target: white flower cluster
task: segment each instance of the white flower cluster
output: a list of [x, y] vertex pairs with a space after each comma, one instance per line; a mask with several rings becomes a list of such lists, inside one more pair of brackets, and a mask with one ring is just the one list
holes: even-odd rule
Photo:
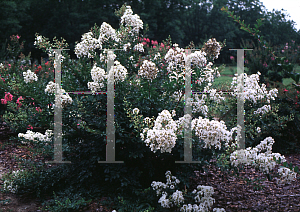
[[101, 90], [99, 89], [105, 87], [103, 82], [107, 77], [105, 70], [101, 68], [96, 66], [97, 64], [95, 63], [91, 71], [91, 75], [94, 82], [88, 82], [88, 88], [93, 91], [96, 91], [94, 92]]
[[[138, 108], [134, 108], [133, 110], [133, 114], [137, 114], [136, 115], [139, 113], [139, 109]], [[148, 118], [149, 120], [149, 117]]]
[[47, 85], [45, 90], [45, 94], [46, 92], [50, 93], [54, 93], [56, 91], [56, 87], [58, 87], [58, 85], [52, 81], [50, 81]]
[[167, 69], [169, 73], [178, 68], [176, 67], [179, 66], [179, 68], [183, 68], [185, 64], [185, 50], [181, 48], [178, 47], [178, 44], [173, 44], [174, 49], [172, 48], [170, 48], [164, 58], [169, 65], [168, 65]]
[[99, 38], [98, 40], [101, 45], [103, 43], [109, 41], [109, 39], [111, 39], [117, 42], [121, 41], [120, 40], [117, 36], [116, 31], [111, 25], [105, 22], [103, 22], [100, 28], [100, 33]]
[[254, 114], [264, 114], [271, 110], [271, 105], [264, 105], [263, 107], [259, 108], [255, 111], [254, 110]]
[[[162, 207], [166, 208], [170, 208], [171, 207], [176, 206], [180, 207], [180, 211], [183, 212], [202, 212], [209, 211], [215, 201], [211, 196], [214, 192], [213, 187], [207, 186], [203, 186], [199, 185], [197, 186], [197, 190], [195, 189], [192, 193], [197, 195], [194, 198], [196, 203], [200, 203], [199, 205], [195, 204], [194, 205], [190, 204], [184, 204], [182, 207], [179, 204], [184, 203], [184, 199], [183, 192], [178, 190], [176, 190], [173, 194], [168, 197], [168, 193], [162, 190], [164, 190], [168, 188], [175, 190], [175, 186], [181, 182], [174, 176], [171, 176], [171, 172], [169, 171], [168, 171], [164, 174], [166, 175], [167, 183], [158, 182], [154, 181], [151, 183], [151, 187], [156, 191], [157, 196], [162, 195], [159, 200], [158, 203], [160, 203]], [[221, 211], [219, 212], [226, 211], [223, 209], [215, 208], [214, 211]]]
[[100, 60], [106, 64], [107, 64], [109, 60], [113, 60], [113, 62], [116, 58], [116, 55], [114, 53], [110, 54], [109, 55], [106, 49], [103, 54], [101, 52], [100, 55]]
[[150, 145], [151, 151], [155, 152], [160, 149], [161, 153], [166, 152], [172, 153], [171, 152], [173, 147], [175, 146], [177, 137], [175, 133], [177, 127], [175, 121], [173, 121], [172, 117], [169, 111], [167, 110], [163, 110], [159, 115], [155, 121], [154, 125], [153, 130], [148, 129], [150, 128], [145, 128], [141, 134], [140, 135], [143, 141], [144, 139], [144, 134], [147, 133], [147, 139], [145, 139], [146, 146]]
[[[24, 138], [28, 140], [34, 141], [38, 143], [40, 142], [44, 142], [47, 143], [52, 141], [52, 138], [53, 134], [52, 130], [46, 130], [45, 135], [41, 134], [42, 133], [36, 132], [36, 133], [30, 130], [27, 130], [26, 134], [20, 133], [18, 135], [19, 138]], [[21, 141], [22, 144], [28, 144], [28, 142]]]
[[126, 50], [130, 49], [131, 43], [127, 43], [126, 45], [125, 43], [123, 47], [124, 51], [128, 51]]
[[217, 59], [220, 53], [221, 49], [221, 45], [217, 42], [215, 38], [211, 38], [213, 39], [209, 39], [204, 45], [202, 49], [205, 52], [209, 55], [214, 59]]
[[155, 63], [152, 62], [147, 60], [144, 60], [143, 63], [138, 72], [138, 76], [139, 75], [144, 78], [148, 79], [152, 80], [151, 81], [157, 77], [158, 68], [157, 70]]
[[193, 53], [191, 53], [191, 62], [200, 68], [204, 67], [205, 66], [207, 62], [206, 57], [206, 53], [202, 51], [196, 51]]
[[286, 161], [284, 156], [279, 154], [280, 153], [271, 153], [272, 151], [272, 146], [275, 142], [273, 138], [272, 137], [268, 137], [262, 141], [261, 142], [261, 143], [254, 148], [248, 147], [247, 149], [237, 150], [232, 153], [230, 157], [230, 161], [233, 166], [237, 166], [241, 164], [249, 165], [257, 167], [261, 171], [268, 173], [276, 166], [276, 161], [273, 160], [273, 157], [275, 157], [277, 161], [279, 158], [284, 162]]
[[126, 27], [131, 26], [132, 28], [132, 29], [129, 33], [133, 35], [136, 34], [138, 34], [140, 29], [143, 29], [143, 22], [137, 14], [133, 15], [133, 12], [130, 6], [126, 6], [126, 9], [122, 17], [121, 18], [120, 24], [125, 24]]
[[122, 83], [125, 79], [127, 75], [127, 73], [128, 73], [126, 68], [122, 65], [121, 65], [119, 61], [114, 61], [114, 78], [116, 81], [114, 82], [118, 83], [118, 81], [122, 81]]
[[161, 56], [159, 52], [154, 55], [154, 59], [152, 60], [158, 60]]
[[284, 184], [288, 183], [289, 184], [296, 179], [297, 175], [297, 173], [293, 171], [288, 168], [284, 167], [282, 167], [278, 169], [278, 172], [281, 178], [280, 181], [278, 178], [277, 180], [277, 184]]
[[[61, 53], [59, 56], [58, 54], [58, 58], [60, 61], [61, 64], [65, 58], [64, 55], [63, 57]], [[56, 60], [54, 60], [54, 67], [56, 70], [57, 67]], [[49, 57], [53, 56], [51, 55], [53, 54], [49, 54]]]
[[204, 92], [208, 92], [210, 96], [210, 99], [218, 103], [222, 102], [220, 101], [225, 101], [225, 97], [222, 96], [223, 91], [222, 93], [222, 91], [217, 93], [217, 90], [216, 89], [212, 89], [208, 90], [208, 87], [205, 87], [204, 90]]
[[[61, 97], [61, 102], [63, 108], [66, 104], [72, 104], [73, 100], [72, 99], [69, 95], [64, 89], [61, 89], [57, 92], [59, 93], [55, 95], [60, 95]], [[54, 81], [50, 81], [47, 85], [45, 90], [45, 94], [46, 92], [50, 93], [54, 93], [56, 92], [56, 88], [58, 88], [59, 90], [59, 86], [58, 84], [53, 82]], [[65, 93], [67, 94], [62, 94]]]
[[220, 150], [221, 148], [221, 140], [226, 142], [227, 144], [231, 139], [232, 141], [232, 136], [233, 132], [236, 128], [231, 129], [231, 132], [227, 131], [227, 126], [226, 126], [224, 121], [214, 121], [216, 120], [209, 121], [209, 119], [208, 119], [200, 117], [197, 119], [192, 120], [192, 127], [195, 131], [196, 136], [197, 136], [205, 142], [205, 147], [203, 148], [210, 148], [215, 145], [215, 150], [218, 146]]
[[3, 63], [0, 63], [0, 69], [4, 68], [4, 67]]
[[[196, 203], [200, 203], [199, 205], [195, 204], [193, 205], [189, 204], [187, 205], [183, 205], [183, 206], [180, 211], [184, 212], [188, 211], [192, 211], [199, 212], [209, 211], [215, 201], [215, 199], [210, 196], [214, 193], [214, 191], [213, 187], [209, 186], [205, 186], [199, 185], [197, 186], [197, 190], [195, 189], [192, 193], [197, 195], [194, 198]], [[198, 190], [200, 191], [197, 191]]]
[[214, 64], [211, 62], [209, 62], [203, 70], [202, 77], [201, 77], [197, 80], [197, 84], [201, 85], [202, 83], [202, 82], [206, 81], [206, 82], [210, 83], [214, 82], [214, 76], [219, 77], [220, 77], [220, 74], [217, 67], [213, 69], [210, 67]]
[[[241, 95], [246, 99], [250, 100], [256, 104], [258, 100], [262, 100], [266, 98], [268, 103], [270, 103], [270, 99], [275, 100], [274, 96], [275, 97], [277, 97], [278, 90], [276, 88], [271, 90], [268, 92], [266, 89], [266, 85], [264, 84], [263, 83], [261, 88], [258, 83], [259, 79], [260, 72], [257, 72], [257, 74], [253, 74], [249, 77], [248, 78], [246, 73], [244, 73], [244, 86], [245, 84], [244, 93]], [[237, 82], [237, 77], [235, 77], [234, 76], [231, 84], [231, 88], [235, 92], [230, 94], [234, 96], [240, 95], [242, 94], [240, 94], [235, 93], [239, 91], [237, 87], [240, 86]], [[239, 75], [235, 74], [235, 76]], [[242, 76], [243, 75], [239, 76], [242, 77]]]
[[42, 41], [42, 36], [37, 36], [36, 38], [36, 42], [35, 40], [34, 45], [39, 45]]
[[157, 196], [161, 194], [162, 193], [162, 195], [158, 202], [159, 203], [160, 203], [162, 207], [167, 208], [169, 208], [173, 206], [173, 202], [174, 203], [177, 205], [184, 201], [183, 195], [182, 192], [177, 190], [172, 194], [170, 199], [166, 197], [168, 196], [167, 192], [164, 191], [162, 192], [162, 189], [170, 188], [170, 189], [174, 190], [176, 185], [180, 183], [180, 181], [174, 176], [172, 176], [170, 171], [168, 171], [164, 174], [166, 175], [167, 183], [158, 182], [154, 181], [151, 183], [151, 187], [156, 191]]
[[98, 39], [92, 37], [93, 35], [93, 33], [91, 32], [89, 32], [82, 35], [81, 42], [76, 45], [75, 49], [75, 53], [78, 59], [79, 58], [83, 56], [88, 56], [88, 58], [92, 58], [95, 56], [90, 53], [90, 52], [98, 48], [102, 48], [102, 46]]
[[133, 48], [135, 50], [139, 51], [140, 52], [144, 52], [143, 44], [141, 43], [136, 44]]
[[[11, 180], [5, 180], [4, 183], [3, 187], [4, 191], [8, 191], [13, 193], [17, 193], [16, 192], [18, 188], [18, 185], [14, 185], [13, 181]], [[15, 171], [12, 171], [12, 178], [18, 178], [20, 174], [21, 175], [24, 171], [25, 170], [19, 170]]]
[[204, 94], [201, 94], [202, 98], [200, 100], [199, 97], [201, 95], [195, 94], [193, 94], [193, 99], [194, 97], [195, 101], [192, 101], [192, 107], [193, 105], [192, 112], [194, 113], [201, 112], [206, 118], [208, 113], [208, 108], [206, 104], [205, 106], [205, 99], [208, 97]]
[[23, 72], [24, 79], [26, 83], [34, 81], [34, 80], [37, 81], [38, 79], [37, 75], [35, 73], [31, 72], [32, 71], [28, 69], [27, 72]]
[[[106, 73], [104, 69], [101, 68], [96, 66], [97, 64], [95, 63], [91, 71], [91, 75], [93, 80], [93, 82], [88, 82], [88, 88], [93, 91], [95, 92], [100, 90], [101, 87], [102, 89], [105, 85], [103, 82], [109, 77]], [[124, 81], [128, 73], [126, 68], [122, 65], [121, 65], [119, 61], [114, 61], [113, 71], [114, 75], [114, 82], [118, 83], [118, 81]]]

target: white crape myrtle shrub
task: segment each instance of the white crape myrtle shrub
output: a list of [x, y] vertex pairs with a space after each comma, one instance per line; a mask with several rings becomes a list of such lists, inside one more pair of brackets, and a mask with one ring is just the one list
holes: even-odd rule
[[[255, 103], [256, 104], [258, 99], [259, 100], [267, 99], [267, 102], [270, 103], [270, 99], [275, 100], [275, 97], [277, 97], [278, 90], [276, 88], [269, 91], [266, 90], [266, 85], [264, 84], [260, 87], [258, 83], [259, 81], [259, 76], [262, 73], [258, 72], [256, 73], [258, 74], [252, 74], [249, 78], [245, 72], [244, 75], [244, 83], [245, 87], [243, 95], [245, 99], [249, 100]], [[235, 93], [239, 91], [238, 87], [237, 89], [238, 84], [237, 77], [233, 77], [233, 79], [231, 85], [231, 89], [233, 89], [234, 93], [231, 93], [231, 95], [236, 96], [239, 94]], [[237, 74], [234, 75], [237, 76]]]
[[126, 27], [130, 26], [131, 27], [132, 27], [131, 31], [129, 33], [133, 35], [134, 34], [138, 34], [140, 29], [143, 29], [143, 22], [137, 14], [133, 15], [133, 10], [132, 12], [131, 6], [126, 6], [126, 9], [122, 17], [121, 16], [120, 24], [125, 24]]
[[115, 61], [113, 60], [115, 60], [117, 56], [113, 53], [111, 54], [107, 54], [107, 50], [104, 50], [103, 53], [100, 53], [100, 60], [106, 64], [107, 64], [109, 60]]
[[284, 167], [282, 167], [278, 169], [278, 172], [281, 177], [281, 179], [277, 179], [277, 184], [289, 184], [296, 179], [297, 175], [297, 173], [293, 171], [288, 168]]
[[[156, 191], [157, 196], [161, 195], [158, 201], [161, 205], [161, 206], [165, 208], [169, 208], [175, 206], [179, 207], [181, 212], [205, 212], [210, 210], [215, 200], [211, 197], [214, 192], [213, 187], [207, 186], [198, 185], [196, 189], [191, 193], [195, 194], [194, 201], [199, 204], [184, 204], [185, 199], [182, 191], [176, 190], [170, 195], [164, 190], [168, 189], [175, 190], [175, 186], [179, 184], [180, 182], [176, 177], [172, 175], [170, 171], [166, 171], [165, 176], [166, 174], [167, 183], [158, 182], [154, 181], [151, 183], [151, 187]], [[216, 208], [216, 211], [226, 211], [222, 208]]]
[[35, 73], [31, 72], [32, 71], [28, 69], [27, 72], [23, 72], [24, 80], [26, 83], [34, 81], [37, 81], [38, 79], [37, 75]]
[[231, 131], [227, 131], [227, 126], [226, 126], [224, 121], [214, 121], [216, 120], [209, 121], [211, 120], [204, 118], [200, 117], [197, 119], [192, 120], [191, 126], [194, 131], [195, 129], [195, 133], [199, 138], [199, 139], [204, 141], [205, 143], [204, 149], [205, 148], [210, 148], [214, 145], [216, 150], [217, 146], [220, 150], [221, 148], [221, 141], [225, 141], [225, 143], [227, 143], [231, 140], [232, 140], [233, 131], [237, 129], [232, 127]]
[[[34, 141], [38, 143], [43, 142], [47, 144], [48, 143], [52, 141], [53, 131], [48, 129], [47, 131], [46, 129], [45, 135], [41, 134], [42, 133], [36, 132], [36, 133], [30, 130], [27, 130], [26, 134], [20, 133], [18, 135], [19, 138], [24, 138], [28, 140]], [[28, 142], [21, 141], [22, 144], [28, 144]]]
[[272, 146], [275, 142], [273, 138], [272, 137], [268, 137], [262, 141], [261, 142], [261, 143], [254, 148], [248, 147], [247, 149], [243, 150], [237, 150], [232, 153], [231, 152], [230, 161], [232, 165], [237, 167], [239, 164], [243, 164], [257, 167], [259, 170], [263, 172], [268, 174], [270, 171], [274, 169], [277, 163], [273, 159], [274, 156], [278, 161], [280, 157], [282, 163], [286, 161], [284, 156], [278, 153], [272, 153]]
[[91, 32], [89, 32], [82, 35], [81, 42], [76, 44], [75, 49], [75, 53], [77, 57], [78, 58], [86, 56], [89, 58], [93, 58], [95, 56], [90, 53], [92, 51], [93, 51], [98, 48], [102, 48], [102, 46], [100, 42], [99, 43], [99, 39], [93, 38], [93, 33]]

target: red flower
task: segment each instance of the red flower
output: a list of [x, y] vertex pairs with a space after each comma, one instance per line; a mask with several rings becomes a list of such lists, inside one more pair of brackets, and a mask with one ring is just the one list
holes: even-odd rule
[[1, 104], [7, 104], [7, 101], [5, 99], [1, 99]]
[[35, 70], [35, 74], [36, 74], [40, 71], [42, 70], [42, 66], [37, 66], [39, 67]]
[[49, 65], [49, 61], [48, 60], [45, 64], [47, 67]]
[[9, 93], [5, 92], [5, 100], [8, 101], [12, 101], [13, 95], [12, 95], [8, 92]]
[[23, 99], [21, 95], [17, 100], [16, 102], [18, 105], [19, 108], [22, 104], [21, 105], [20, 100], [24, 100]]
[[38, 112], [42, 112], [42, 108], [41, 110], [40, 107], [36, 107], [36, 111]]
[[34, 128], [30, 125], [29, 124], [27, 129], [32, 129]]

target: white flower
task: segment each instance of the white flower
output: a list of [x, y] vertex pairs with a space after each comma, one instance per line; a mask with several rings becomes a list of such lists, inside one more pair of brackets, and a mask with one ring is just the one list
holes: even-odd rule
[[158, 69], [156, 67], [155, 63], [152, 62], [147, 60], [144, 60], [143, 63], [138, 72], [138, 76], [139, 75], [144, 78], [152, 80], [156, 78], [157, 76]]
[[0, 65], [0, 69], [4, 68], [4, 66], [1, 62]]
[[[45, 135], [41, 134], [42, 133], [36, 132], [36, 133], [30, 130], [27, 130], [26, 134], [20, 133], [18, 135], [19, 138], [25, 138], [25, 139], [33, 141], [38, 143], [43, 142], [48, 143], [52, 141], [53, 131], [48, 129], [47, 131], [46, 129]], [[21, 141], [23, 144], [27, 144], [29, 142], [25, 142]]]
[[42, 41], [42, 36], [37, 36], [36, 38], [36, 42], [35, 40], [34, 45], [39, 45]]
[[138, 34], [140, 29], [143, 29], [143, 22], [137, 14], [133, 15], [133, 12], [130, 6], [127, 6], [127, 7], [122, 17], [121, 16], [120, 24], [125, 24], [126, 27], [132, 27], [132, 28], [129, 33], [132, 35], [137, 34]]
[[37, 75], [34, 73], [30, 71], [32, 70], [27, 70], [27, 72], [23, 72], [24, 79], [26, 83], [31, 82], [34, 80], [37, 81], [38, 79]]
[[55, 84], [53, 81], [50, 81], [47, 85], [45, 90], [45, 94], [46, 92], [50, 93], [54, 93], [56, 91], [56, 87], [60, 88], [59, 87], [56, 82]]
[[172, 201], [176, 204], [174, 205], [179, 205], [179, 204], [184, 202], [184, 199], [182, 191], [175, 190], [177, 191], [173, 193], [172, 196]]
[[133, 48], [135, 50], [139, 51], [140, 52], [144, 52], [143, 44], [141, 43], [136, 44]]
[[[131, 45], [131, 43], [126, 43], [128, 44], [124, 44], [123, 48], [126, 52], [128, 50]], [[131, 57], [132, 57], [132, 56], [131, 55]]]
[[92, 32], [88, 32], [83, 35], [81, 39], [81, 42], [76, 45], [75, 48], [75, 53], [77, 57], [78, 58], [86, 56], [88, 56], [88, 58], [93, 58], [94, 56], [95, 55], [90, 53], [96, 49], [99, 48], [101, 49], [102, 47], [101, 42], [100, 44], [99, 39], [93, 38], [93, 34]]
[[206, 57], [206, 53], [202, 51], [196, 51], [190, 55], [191, 59], [191, 62], [195, 64], [200, 68], [204, 66], [207, 62]]
[[261, 132], [261, 128], [259, 127], [257, 127], [257, 132], [260, 133]]
[[281, 179], [279, 180], [277, 180], [277, 184], [284, 184], [288, 183], [289, 184], [296, 179], [297, 175], [297, 173], [293, 171], [288, 168], [284, 167], [278, 169], [278, 172], [281, 177]]
[[134, 108], [133, 110], [133, 114], [138, 114], [139, 113], [139, 109], [138, 108]]
[[100, 28], [100, 34], [98, 40], [100, 44], [101, 42], [101, 44], [108, 41], [110, 39], [115, 40], [113, 41], [119, 42], [119, 38], [117, 37], [116, 30], [111, 27], [111, 25], [105, 22], [103, 22]]

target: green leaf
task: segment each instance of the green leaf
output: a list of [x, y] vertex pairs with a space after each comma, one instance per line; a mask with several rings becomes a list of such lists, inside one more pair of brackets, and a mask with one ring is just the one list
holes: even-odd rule
[[283, 166], [286, 167], [288, 166], [286, 161], [285, 163], [284, 161]]
[[295, 172], [299, 172], [299, 170], [297, 166], [295, 166], [294, 169]]

